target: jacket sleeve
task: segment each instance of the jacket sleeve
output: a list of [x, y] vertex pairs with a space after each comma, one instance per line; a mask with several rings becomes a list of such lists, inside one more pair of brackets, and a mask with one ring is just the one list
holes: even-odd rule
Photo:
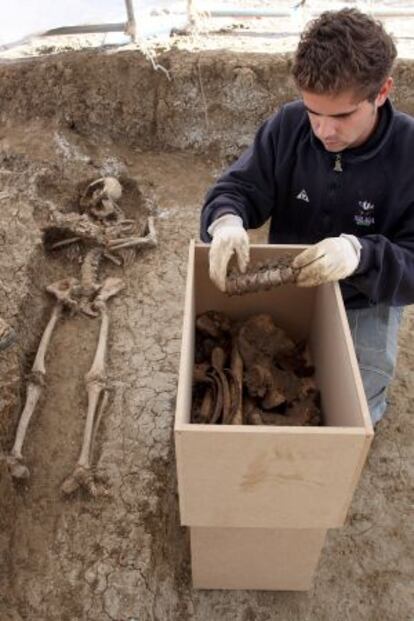
[[282, 110], [277, 115], [272, 117], [261, 126], [256, 135], [253, 143], [231, 167], [225, 172], [208, 192], [201, 213], [200, 238], [206, 242], [211, 241], [211, 236], [206, 231], [213, 221], [226, 213], [232, 213], [240, 216], [246, 229], [260, 227], [270, 216], [276, 201], [276, 184], [275, 173], [277, 144]]
[[382, 235], [368, 235], [358, 240], [362, 243], [361, 261], [354, 275], [349, 278], [348, 282], [369, 298], [372, 303], [385, 303], [395, 306], [414, 304], [414, 202], [409, 208], [406, 215], [401, 224], [400, 231], [391, 239]]

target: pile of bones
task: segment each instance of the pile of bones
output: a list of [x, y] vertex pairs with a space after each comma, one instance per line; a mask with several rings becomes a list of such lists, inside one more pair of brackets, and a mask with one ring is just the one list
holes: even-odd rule
[[225, 314], [215, 311], [208, 311], [196, 317], [196, 345], [193, 381], [192, 422], [200, 424], [218, 424], [321, 425], [320, 396], [314, 381], [314, 372], [305, 343], [296, 343], [280, 328], [276, 326], [271, 316], [266, 314], [253, 315], [243, 322], [232, 321]]

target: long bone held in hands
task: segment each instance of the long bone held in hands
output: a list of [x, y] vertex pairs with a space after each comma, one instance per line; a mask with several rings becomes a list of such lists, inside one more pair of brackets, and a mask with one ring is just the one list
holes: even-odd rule
[[245, 293], [251, 293], [259, 291], [265, 291], [283, 284], [292, 283], [296, 282], [299, 271], [294, 269], [291, 265], [291, 257], [281, 257], [278, 261], [274, 261], [266, 263], [259, 263], [250, 267], [246, 273], [242, 274], [234, 270], [227, 276], [225, 290], [228, 295], [241, 295]]
[[46, 374], [45, 361], [46, 353], [56, 324], [64, 307], [73, 308], [78, 303], [72, 296], [73, 291], [80, 285], [76, 278], [65, 278], [48, 286], [46, 290], [56, 298], [56, 302], [53, 308], [50, 318], [41, 338], [34, 362], [30, 372], [25, 405], [20, 418], [13, 447], [10, 454], [6, 459], [12, 477], [16, 479], [26, 479], [30, 477], [30, 472], [23, 459], [22, 451], [23, 445], [28, 427], [33, 414], [44, 387]]
[[88, 404], [83, 441], [79, 458], [74, 471], [66, 478], [61, 487], [62, 492], [66, 495], [70, 495], [78, 489], [83, 488], [92, 496], [97, 496], [100, 492], [91, 469], [93, 442], [102, 413], [105, 408], [107, 400], [106, 377], [106, 355], [109, 327], [109, 315], [106, 302], [112, 297], [116, 295], [124, 288], [125, 284], [123, 280], [118, 278], [107, 278], [104, 282], [100, 291], [95, 299], [93, 305], [101, 313], [101, 323], [98, 343], [93, 363], [85, 378], [87, 388]]
[[285, 284], [293, 284], [297, 283], [299, 275], [302, 269], [310, 265], [326, 255], [321, 255], [299, 268], [293, 267], [293, 257], [287, 256], [281, 257], [276, 261], [265, 262], [250, 266], [246, 273], [241, 274], [236, 270], [232, 270], [226, 278], [225, 291], [228, 295], [240, 295], [262, 291], [266, 291]]

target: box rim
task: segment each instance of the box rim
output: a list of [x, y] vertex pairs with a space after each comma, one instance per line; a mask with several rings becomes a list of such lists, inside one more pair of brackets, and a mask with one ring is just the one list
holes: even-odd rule
[[[349, 435], [362, 435], [368, 438], [373, 437], [374, 431], [360, 374], [355, 372], [353, 367], [354, 380], [360, 401], [364, 404], [362, 409], [363, 425], [350, 427], [346, 426], [281, 426], [265, 425], [261, 426], [241, 425], [206, 425], [191, 423], [184, 423], [178, 420], [176, 407], [174, 419], [174, 432], [196, 431], [201, 432], [212, 431], [220, 433], [229, 433], [230, 429], [234, 433], [271, 433], [275, 435], [290, 435], [299, 431], [311, 435], [331, 435], [338, 432]], [[326, 284], [332, 287], [344, 329], [344, 334], [349, 355], [353, 360], [357, 369], [359, 367], [355, 352], [344, 303], [338, 281]], [[195, 256], [196, 248], [208, 248], [210, 244], [198, 241], [192, 238], [189, 244], [189, 255], [184, 300], [188, 299], [192, 291], [192, 281], [191, 276], [194, 272]], [[178, 372], [178, 383], [176, 399], [176, 403], [181, 402], [181, 394], [184, 388], [180, 380], [184, 366], [185, 334], [184, 328], [188, 323], [189, 308], [184, 308], [181, 336], [180, 360]], [[272, 246], [282, 246], [287, 249], [303, 249], [310, 246], [305, 244], [250, 244], [250, 248], [266, 249]]]
[[254, 433], [261, 434], [266, 433], [274, 435], [290, 435], [295, 434], [297, 437], [298, 431], [308, 435], [333, 435], [339, 431], [342, 435], [350, 435], [367, 437], [371, 437], [372, 433], [366, 431], [365, 427], [331, 426], [309, 426], [257, 425], [229, 425], [217, 424], [213, 425], [193, 423], [184, 423], [176, 422], [174, 429], [178, 434], [188, 431], [205, 434], [206, 432], [219, 433], [231, 433], [235, 434]]

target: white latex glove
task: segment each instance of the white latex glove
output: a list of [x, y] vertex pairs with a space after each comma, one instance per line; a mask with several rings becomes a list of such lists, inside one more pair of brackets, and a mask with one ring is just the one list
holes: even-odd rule
[[297, 283], [300, 286], [316, 286], [326, 282], [336, 281], [350, 276], [356, 269], [360, 261], [361, 245], [356, 236], [343, 234], [339, 237], [327, 238], [307, 249], [294, 258], [293, 265], [294, 268], [300, 268]]
[[209, 253], [209, 270], [210, 278], [219, 289], [224, 292], [227, 273], [228, 264], [234, 252], [237, 257], [239, 270], [243, 273], [246, 271], [249, 260], [249, 239], [242, 220], [239, 216], [232, 214], [227, 214], [220, 217], [212, 223], [208, 229], [208, 233], [212, 236], [212, 240]]

